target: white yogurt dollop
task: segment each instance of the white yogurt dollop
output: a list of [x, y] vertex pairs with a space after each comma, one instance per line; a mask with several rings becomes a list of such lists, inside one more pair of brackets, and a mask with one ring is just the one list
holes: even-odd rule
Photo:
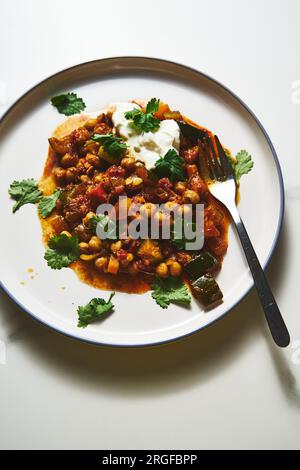
[[167, 153], [169, 149], [174, 149], [179, 152], [180, 136], [180, 132], [178, 124], [173, 120], [161, 120], [159, 129], [155, 132], [147, 132], [139, 135], [132, 126], [132, 121], [126, 119], [125, 114], [126, 112], [136, 108], [141, 109], [139, 106], [133, 103], [115, 103], [115, 111], [112, 116], [114, 126], [127, 143], [131, 148], [132, 152], [136, 158], [145, 163], [146, 168], [150, 169], [154, 167], [156, 161]]

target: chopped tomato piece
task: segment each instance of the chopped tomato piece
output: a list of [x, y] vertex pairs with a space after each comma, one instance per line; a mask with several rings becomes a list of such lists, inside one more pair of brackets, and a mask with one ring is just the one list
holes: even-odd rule
[[167, 190], [171, 189], [173, 187], [173, 183], [171, 182], [169, 178], [165, 177], [160, 179], [159, 178], [158, 185], [159, 187]]
[[106, 202], [107, 200], [107, 194], [104, 189], [102, 183], [100, 183], [91, 190], [89, 194], [91, 199], [96, 202]]
[[107, 170], [107, 174], [111, 177], [122, 177], [126, 174], [125, 169], [120, 166], [114, 165], [113, 165]]

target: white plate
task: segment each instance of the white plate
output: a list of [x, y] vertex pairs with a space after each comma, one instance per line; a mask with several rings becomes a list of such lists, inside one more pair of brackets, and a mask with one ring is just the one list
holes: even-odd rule
[[[51, 96], [67, 91], [76, 91], [87, 104], [87, 112], [96, 111], [115, 101], [126, 101], [132, 98], [158, 97], [193, 120], [214, 131], [223, 143], [235, 153], [244, 147], [253, 155], [255, 163], [254, 170], [242, 179], [240, 211], [262, 265], [266, 266], [275, 247], [281, 227], [284, 204], [282, 176], [275, 151], [263, 127], [243, 102], [221, 84], [201, 73], [181, 65], [156, 59], [136, 57], [125, 57], [100, 60], [79, 65], [58, 73], [37, 85], [15, 103], [2, 119], [0, 127], [0, 172], [1, 176], [0, 197], [1, 202], [0, 213], [1, 226], [0, 237], [1, 262], [0, 275], [2, 286], [11, 298], [34, 318], [60, 332], [85, 341], [116, 346], [141, 346], [171, 341], [193, 333], [211, 324], [228, 312], [241, 300], [253, 285], [252, 279], [234, 230], [230, 227], [229, 238], [229, 247], [218, 281], [224, 294], [224, 303], [206, 314], [194, 301], [190, 310], [173, 305], [163, 311], [152, 299], [150, 293], [139, 295], [117, 294], [114, 299], [115, 312], [102, 322], [91, 324], [85, 329], [77, 329], [77, 306], [85, 304], [94, 296], [108, 297], [109, 292], [102, 292], [80, 282], [71, 268], [55, 271], [48, 268], [43, 258], [44, 250], [41, 238], [41, 228], [34, 205], [23, 206], [16, 214], [12, 214], [12, 202], [7, 193], [8, 187], [13, 180], [33, 177], [37, 179], [41, 176], [47, 152], [47, 139], [53, 130], [63, 119], [50, 104]], [[27, 272], [30, 267], [35, 273]]]

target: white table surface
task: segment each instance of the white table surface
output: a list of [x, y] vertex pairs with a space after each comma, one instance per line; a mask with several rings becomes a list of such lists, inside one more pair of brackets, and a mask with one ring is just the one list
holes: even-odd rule
[[2, 112], [29, 87], [52, 73], [77, 63], [109, 56], [132, 55], [154, 56], [177, 61], [195, 67], [218, 79], [232, 89], [253, 109], [264, 124], [278, 152], [286, 187], [286, 213], [282, 236], [268, 271], [268, 277], [291, 333], [292, 345], [284, 351], [272, 344], [254, 291], [223, 320], [201, 333], [177, 343], [148, 349], [130, 350], [112, 349], [83, 344], [59, 335], [36, 323], [14, 305], [4, 293], [0, 292], [0, 447], [6, 449], [27, 448], [112, 449], [183, 449], [300, 448], [300, 360], [300, 354], [294, 352], [300, 337], [299, 284], [300, 225], [299, 136], [300, 105], [292, 88], [300, 78], [300, 0], [154, 0], [150, 2], [117, 0], [113, 2], [66, 0], [11, 0], [1, 4], [0, 33], [0, 108]]

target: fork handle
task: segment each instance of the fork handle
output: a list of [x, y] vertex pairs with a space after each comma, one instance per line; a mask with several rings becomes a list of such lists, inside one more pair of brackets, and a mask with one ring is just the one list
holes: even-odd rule
[[265, 275], [256, 254], [245, 227], [243, 223], [237, 208], [231, 213], [237, 229], [242, 246], [250, 268], [253, 278], [264, 312], [272, 336], [276, 344], [281, 347], [287, 347], [290, 342], [290, 336], [277, 304], [272, 293]]

